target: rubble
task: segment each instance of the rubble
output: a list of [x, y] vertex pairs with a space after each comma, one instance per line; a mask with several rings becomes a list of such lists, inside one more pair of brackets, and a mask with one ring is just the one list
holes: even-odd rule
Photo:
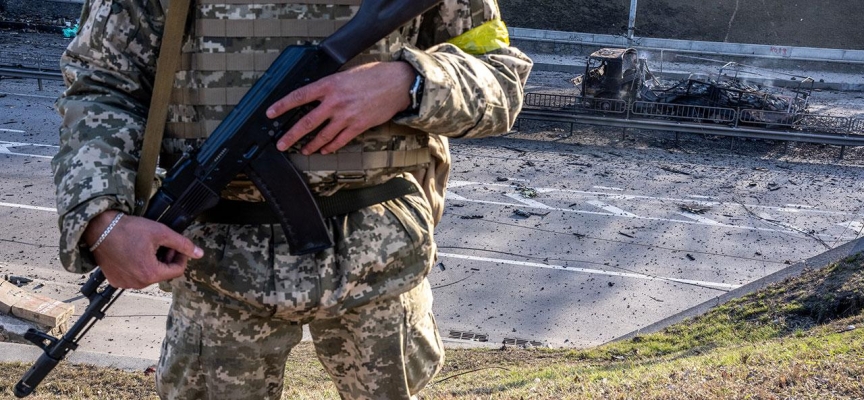
[[9, 341], [23, 343], [31, 343], [23, 339], [23, 333], [31, 328], [36, 329], [54, 336], [60, 336], [69, 329], [70, 320], [74, 312], [74, 306], [48, 297], [31, 292], [19, 287], [12, 283], [4, 280], [0, 282], [0, 341]]

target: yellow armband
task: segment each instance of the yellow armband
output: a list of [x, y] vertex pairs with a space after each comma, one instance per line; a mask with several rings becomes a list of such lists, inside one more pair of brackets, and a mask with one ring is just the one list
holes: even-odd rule
[[506, 26], [502, 20], [498, 19], [493, 19], [462, 34], [447, 41], [458, 47], [467, 53], [474, 55], [481, 55], [489, 52], [495, 50], [509, 46], [509, 34]]

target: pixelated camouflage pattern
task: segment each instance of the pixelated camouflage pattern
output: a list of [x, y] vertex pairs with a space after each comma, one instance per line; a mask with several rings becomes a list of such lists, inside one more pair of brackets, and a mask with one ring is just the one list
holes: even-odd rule
[[[156, 374], [157, 391], [162, 399], [193, 399], [214, 398], [238, 400], [281, 399], [285, 363], [290, 351], [302, 338], [302, 324], [271, 317], [268, 313], [260, 313], [232, 307], [211, 299], [211, 293], [192, 286], [176, 284], [173, 291], [175, 300], [169, 312], [166, 336]], [[425, 279], [420, 285], [398, 296], [380, 299], [336, 317], [311, 321], [309, 325], [319, 359], [334, 381], [341, 396], [347, 399], [379, 399], [396, 400], [413, 398], [444, 365], [444, 349], [431, 309], [431, 288]]]
[[[60, 259], [66, 269], [81, 273], [94, 268], [91, 255], [82, 255], [79, 245], [86, 222], [105, 210], [115, 209], [129, 213], [134, 209], [134, 181], [141, 142], [164, 22], [163, 1], [88, 0], [89, 18], [83, 22], [80, 33], [62, 56], [61, 65], [68, 88], [56, 103], [63, 120], [60, 132], [60, 150], [52, 163], [54, 171], [61, 231]], [[505, 48], [480, 57], [470, 56], [449, 44], [437, 45], [481, 22], [500, 16], [494, 0], [448, 0], [404, 28], [402, 34], [409, 45], [393, 57], [409, 62], [427, 78], [420, 115], [400, 118], [394, 122], [429, 132], [454, 137], [475, 137], [504, 133], [511, 127], [521, 106], [523, 85], [530, 71], [531, 61], [514, 47]], [[173, 147], [185, 148], [189, 144], [199, 144], [198, 140], [183, 140]], [[101, 198], [91, 206], [83, 204]], [[261, 11], [267, 7], [256, 5]]]
[[[433, 262], [434, 247], [431, 216], [422, 195], [418, 193], [327, 220], [336, 241], [336, 247], [314, 255], [290, 256], [280, 225], [235, 225], [195, 224], [187, 233], [205, 252], [205, 258], [191, 262], [184, 277], [170, 281], [174, 298], [159, 372], [160, 392], [167, 398], [201, 398], [200, 393], [218, 393], [221, 398], [278, 398], [281, 373], [274, 375], [294, 344], [299, 327], [288, 322], [308, 322], [323, 364], [332, 373], [340, 391], [347, 398], [401, 399], [416, 393], [441, 367], [443, 352], [431, 312], [431, 290], [425, 278]], [[189, 355], [190, 350], [201, 353], [199, 363]], [[289, 344], [287, 350], [281, 343], [272, 341], [274, 336]], [[243, 381], [251, 392], [243, 396]], [[270, 357], [275, 357], [275, 364], [270, 365]], [[405, 365], [397, 361], [404, 356]], [[256, 364], [256, 356], [264, 359]]]
[[444, 349], [432, 311], [432, 293], [428, 280], [424, 280], [420, 285], [394, 299], [383, 299], [355, 309], [339, 318], [316, 320], [309, 324], [318, 357], [333, 380], [343, 398], [352, 399], [372, 399], [407, 400], [420, 391], [440, 371], [444, 361]]
[[[345, 398], [405, 398], [423, 386], [440, 367], [442, 354], [432, 314], [400, 312], [395, 303], [427, 310], [432, 299], [425, 280], [435, 255], [429, 197], [443, 195], [444, 182], [433, 182], [430, 192], [408, 196], [327, 220], [337, 247], [312, 256], [290, 257], [280, 226], [194, 225], [187, 233], [207, 254], [204, 259], [191, 262], [183, 278], [172, 280], [176, 298], [163, 353], [167, 356], [160, 365], [160, 391], [167, 397], [205, 397], [185, 390], [205, 390], [208, 396], [227, 394], [224, 398], [269, 398], [279, 391], [281, 372], [259, 360], [277, 366], [296, 341], [296, 329], [281, 330], [270, 322], [281, 320], [296, 323], [313, 321], [319, 355]], [[53, 161], [61, 226], [60, 259], [66, 269], [81, 273], [94, 267], [91, 253], [78, 245], [88, 220], [112, 208], [129, 213], [134, 209], [134, 180], [164, 21], [163, 7], [169, 0], [88, 0], [89, 16], [60, 61], [68, 88], [56, 104], [64, 120], [60, 130], [61, 149]], [[512, 126], [522, 101], [522, 90], [532, 62], [515, 48], [503, 48], [477, 58], [443, 42], [499, 15], [495, 0], [447, 0], [403, 28], [400, 49], [388, 48], [392, 58], [408, 62], [427, 78], [419, 115], [396, 118], [395, 123], [448, 137], [476, 137], [504, 133]], [[243, 10], [220, 9], [218, 5], [198, 10], [219, 17], [257, 18], [267, 15], [290, 16], [277, 7], [254, 4]], [[213, 85], [231, 80], [250, 81], [250, 75], [231, 73], [208, 77], [182, 71], [177, 74], [184, 85]], [[430, 181], [445, 179], [450, 164], [446, 141], [440, 141]], [[269, 39], [239, 39], [218, 41], [220, 46], [249, 52]], [[191, 103], [174, 107], [174, 122], [187, 122], [199, 117]], [[202, 138], [181, 138], [165, 143], [168, 150], [199, 146]], [[400, 323], [374, 319], [408, 315], [414, 325], [409, 333]], [[388, 392], [387, 378], [407, 382], [407, 392]], [[215, 107], [200, 115], [217, 119], [228, 111], [225, 107]], [[382, 328], [401, 326], [393, 334], [407, 341], [401, 347]], [[329, 7], [297, 8], [299, 19]], [[183, 297], [185, 293], [207, 294], [206, 302]], [[336, 330], [339, 324], [361, 330], [349, 333]], [[212, 354], [210, 359], [192, 357], [195, 351]], [[183, 370], [206, 363], [207, 370]], [[206, 44], [193, 38], [189, 46]], [[325, 323], [340, 317], [340, 324]], [[383, 142], [370, 141], [375, 148]]]
[[[232, 71], [226, 61], [225, 70], [202, 64], [200, 55], [218, 55], [226, 57], [241, 55], [259, 57], [264, 54], [276, 55], [289, 45], [316, 43], [333, 33], [339, 25], [333, 20], [346, 21], [355, 15], [358, 9], [357, 5], [291, 4], [250, 4], [240, 1], [225, 1], [231, 4], [196, 4], [192, 26], [183, 46], [182, 58], [189, 61], [187, 67], [176, 74], [172, 104], [169, 108], [168, 121], [163, 148], [166, 159], [176, 159], [192, 139], [209, 136], [221, 120], [233, 109], [239, 98], [198, 98], [195, 93], [203, 89], [222, 94], [227, 89], [244, 92], [253, 86], [272, 61], [243, 66], [254, 70]], [[347, 171], [317, 168], [301, 171], [314, 194], [328, 195], [342, 189], [352, 189], [381, 184], [404, 172], [424, 166], [426, 162], [416, 165], [407, 165], [367, 168], [361, 171], [352, 170], [350, 181], [340, 181], [339, 176]], [[359, 136], [334, 154], [315, 157], [338, 159], [341, 152], [355, 156], [357, 152], [376, 151], [408, 151], [423, 147], [428, 140], [426, 132], [403, 127], [399, 130], [403, 140], [393, 141], [388, 129], [378, 129], [384, 136], [371, 131]], [[374, 61], [392, 61], [394, 53], [408, 44], [398, 30], [372, 46], [346, 65], [351, 66]], [[303, 20], [304, 24], [317, 27], [309, 28], [309, 36], [272, 37], [268, 31], [255, 28], [273, 20]], [[240, 176], [220, 193], [225, 199], [258, 202], [264, 201], [264, 197], [250, 180]], [[250, 31], [242, 33], [220, 28], [225, 21], [251, 21], [245, 25]], [[287, 151], [296, 154], [308, 140], [302, 140]], [[206, 26], [221, 26], [217, 30]], [[362, 171], [363, 180], [357, 179]], [[251, 37], [238, 36], [245, 34]]]

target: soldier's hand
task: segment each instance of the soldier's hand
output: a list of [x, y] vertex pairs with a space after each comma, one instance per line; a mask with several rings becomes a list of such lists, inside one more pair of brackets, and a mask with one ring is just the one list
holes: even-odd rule
[[[118, 288], [140, 289], [161, 281], [182, 276], [189, 258], [197, 259], [203, 256], [203, 250], [194, 245], [192, 241], [175, 232], [163, 224], [140, 217], [126, 215], [122, 217], [94, 252], [95, 259], [111, 285]], [[96, 242], [116, 215], [117, 211], [102, 212], [90, 222], [84, 233], [84, 240], [90, 247]], [[160, 246], [169, 249], [163, 261], [156, 258], [156, 254]]]
[[320, 150], [323, 155], [334, 152], [368, 129], [386, 122], [410, 105], [409, 88], [416, 74], [411, 65], [401, 61], [364, 64], [329, 76], [289, 93], [270, 107], [267, 112], [268, 118], [275, 118], [289, 110], [316, 101], [321, 103], [291, 127], [277, 143], [277, 148], [283, 152], [318, 127], [322, 127], [313, 140], [300, 149], [303, 154], [308, 155]]

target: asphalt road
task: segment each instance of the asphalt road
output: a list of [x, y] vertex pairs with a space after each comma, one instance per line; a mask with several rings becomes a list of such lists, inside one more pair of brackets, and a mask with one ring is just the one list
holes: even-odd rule
[[[734, 152], [724, 139], [695, 137], [675, 148], [660, 133], [634, 133], [620, 141], [621, 132], [587, 128], [570, 138], [553, 126], [501, 137], [453, 142], [454, 166], [445, 215], [436, 232], [440, 262], [429, 275], [436, 298], [435, 311], [443, 336], [456, 339], [450, 343], [532, 342], [550, 346], [590, 346], [618, 337], [861, 236], [864, 220], [862, 213], [862, 168], [859, 156], [836, 159], [836, 149], [807, 146], [808, 152], [778, 153], [778, 145], [739, 141]], [[49, 157], [56, 152], [58, 118], [51, 107], [61, 85], [48, 82], [45, 92], [37, 92], [35, 82], [2, 81], [0, 93], [16, 93], [0, 97], [0, 227], [0, 274], [33, 277], [29, 289], [85, 307], [76, 291], [84, 277], [62, 271], [56, 256], [58, 237]], [[96, 326], [82, 350], [154, 359], [158, 354], [168, 302], [167, 295], [153, 288], [123, 296], [108, 320]]]

